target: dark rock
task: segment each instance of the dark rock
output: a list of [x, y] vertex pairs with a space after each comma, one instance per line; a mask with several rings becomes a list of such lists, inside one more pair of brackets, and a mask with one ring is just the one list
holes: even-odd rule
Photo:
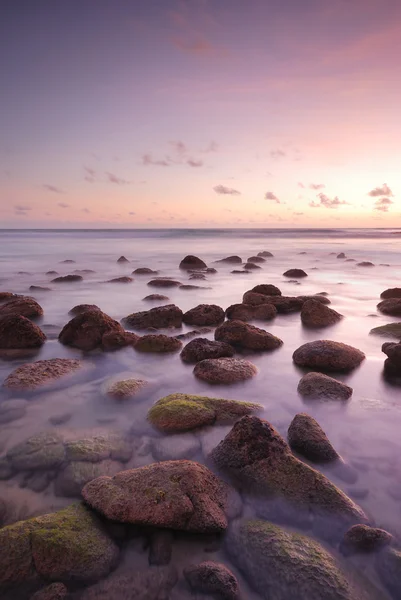
[[387, 342], [382, 345], [382, 352], [388, 356], [384, 364], [385, 373], [391, 376], [396, 376], [396, 377], [401, 375], [401, 343], [395, 343]]
[[319, 328], [333, 325], [339, 322], [343, 318], [341, 314], [330, 308], [318, 301], [313, 299], [309, 299], [303, 304], [301, 312], [301, 320], [304, 326], [312, 328]]
[[149, 565], [162, 566], [170, 565], [173, 547], [173, 535], [171, 531], [165, 530], [157, 530], [151, 534], [150, 540], [149, 557]]
[[345, 259], [346, 257], [345, 253], [341, 252], [341, 253], [337, 255], [337, 259]]
[[266, 304], [273, 304], [276, 308], [277, 312], [281, 314], [286, 314], [294, 312], [299, 312], [302, 308], [304, 302], [303, 298], [279, 296], [267, 296], [263, 294], [248, 291], [243, 296], [243, 303], [255, 306]]
[[193, 338], [193, 337], [198, 336], [209, 333], [213, 330], [212, 329], [208, 327], [202, 327], [198, 329], [197, 329], [181, 334], [174, 336], [178, 339], [183, 340], [187, 340]]
[[231, 320], [233, 321], [227, 321], [218, 327], [215, 331], [215, 340], [226, 343], [236, 347], [258, 351], [270, 351], [278, 348], [283, 344], [282, 340], [266, 331], [240, 321]]
[[304, 413], [300, 413], [295, 416], [290, 425], [288, 431], [288, 442], [292, 450], [303, 456], [312, 462], [323, 463], [340, 460], [340, 456], [335, 450], [323, 430], [314, 418]]
[[59, 273], [58, 272], [54, 270], [49, 270], [51, 271], [46, 272], [46, 275], [51, 276], [57, 276]]
[[41, 306], [32, 298], [27, 296], [19, 296], [12, 300], [11, 300], [0, 306], [0, 319], [4, 317], [8, 317], [21, 316], [26, 318], [31, 319], [37, 318], [43, 316], [43, 310]]
[[179, 266], [179, 268], [184, 270], [199, 269], [203, 269], [207, 268], [207, 267], [206, 263], [197, 257], [192, 255], [187, 255], [181, 262]]
[[316, 301], [319, 302], [324, 305], [328, 305], [332, 303], [331, 302], [328, 298], [323, 295], [319, 294], [315, 294], [317, 295], [307, 296], [299, 296], [296, 298], [304, 303], [311, 299]]
[[142, 268], [138, 268], [133, 271], [132, 274], [135, 275], [139, 275], [158, 274], [158, 271], [153, 270], [149, 268], [143, 267]]
[[152, 294], [143, 298], [144, 301], [169, 301], [169, 299], [167, 296], [159, 294]]
[[196, 565], [192, 565], [184, 569], [184, 575], [191, 589], [195, 592], [199, 592], [203, 594], [209, 594], [213, 597], [223, 600], [236, 600], [239, 596], [239, 589], [237, 579], [232, 573], [224, 564], [211, 561], [206, 561]]
[[0, 317], [0, 349], [16, 349], [37, 348], [43, 345], [46, 340], [46, 336], [40, 328], [26, 317], [20, 315]]
[[250, 271], [240, 270], [234, 270], [230, 272], [233, 274], [245, 274], [249, 275], [250, 273]]
[[242, 262], [242, 259], [238, 256], [234, 255], [235, 256], [231, 256], [215, 261], [218, 263], [239, 264], [243, 263]]
[[268, 257], [272, 257], [274, 256], [271, 252], [267, 251], [262, 251], [257, 254], [257, 255], [265, 258]]
[[62, 264], [74, 264], [76, 261], [75, 260], [67, 259], [59, 262]]
[[258, 265], [252, 262], [248, 262], [244, 265], [244, 269], [247, 270], [253, 270], [260, 269], [262, 268]]
[[156, 329], [172, 327], [178, 328], [182, 326], [183, 314], [180, 308], [179, 308], [173, 304], [152, 308], [151, 310], [134, 313], [122, 319], [123, 324], [138, 330], [148, 329], [150, 326]]
[[251, 256], [251, 257], [247, 259], [247, 263], [263, 263], [267, 261], [263, 258], [264, 257], [259, 256]]
[[255, 293], [261, 294], [267, 296], [280, 296], [282, 295], [280, 289], [272, 284], [260, 284], [253, 287], [251, 291]]
[[73, 307], [68, 313], [70, 315], [75, 316], [84, 312], [91, 311], [98, 311], [102, 310], [96, 305], [86, 304], [81, 304]]
[[198, 378], [211, 384], [232, 384], [249, 379], [256, 375], [257, 369], [253, 364], [248, 361], [232, 358], [221, 358], [217, 359], [207, 359], [197, 363], [194, 369], [194, 375]]
[[160, 278], [158, 279], [154, 279], [148, 282], [147, 285], [149, 286], [166, 288], [179, 287], [182, 283], [174, 280], [164, 278], [164, 279]]
[[370, 332], [370, 334], [379, 335], [385, 337], [395, 338], [401, 341], [401, 323], [393, 322], [395, 323], [389, 323], [385, 325], [373, 328]]
[[375, 265], [371, 262], [367, 261], [363, 261], [359, 263], [357, 263], [357, 266], [362, 267], [372, 267]]
[[52, 291], [51, 288], [39, 286], [33, 285], [32, 284], [29, 288], [30, 292], [31, 291], [41, 292]]
[[297, 366], [326, 371], [349, 371], [355, 369], [365, 358], [365, 354], [359, 350], [349, 345], [338, 342], [326, 340], [319, 340], [307, 343], [298, 348], [293, 354], [293, 360]]
[[353, 392], [352, 388], [337, 380], [321, 373], [310, 372], [303, 376], [298, 385], [298, 393], [305, 398], [326, 400], [348, 400], [351, 396]]
[[56, 278], [50, 281], [53, 283], [67, 283], [78, 282], [83, 280], [83, 277], [79, 275], [75, 274], [71, 274], [69, 275], [56, 277]]
[[29, 600], [63, 600], [67, 597], [68, 593], [66, 586], [62, 583], [53, 583], [35, 593]]
[[208, 340], [207, 338], [198, 338], [191, 341], [185, 346], [180, 355], [183, 361], [190, 364], [194, 364], [202, 360], [225, 357], [232, 357], [234, 354], [234, 349], [228, 344], [221, 342]]
[[54, 485], [54, 489], [55, 495], [59, 497], [76, 498], [80, 498], [83, 487], [91, 481], [101, 476], [112, 476], [121, 471], [121, 464], [115, 461], [106, 460], [94, 463], [87, 461], [75, 461], [71, 462], [62, 470], [58, 472]]
[[137, 335], [131, 332], [115, 330], [110, 331], [105, 333], [102, 338], [102, 346], [103, 350], [108, 351], [112, 351], [127, 347], [128, 346], [135, 346], [139, 338]]
[[379, 550], [392, 543], [393, 536], [385, 530], [368, 526], [367, 525], [359, 524], [351, 527], [345, 534], [340, 547], [341, 552], [347, 556], [352, 554], [359, 553], [373, 552]]
[[226, 317], [230, 320], [243, 321], [245, 322], [253, 320], [267, 321], [273, 319], [277, 314], [277, 308], [272, 304], [262, 304], [255, 306], [248, 304], [241, 303], [232, 305], [226, 309]]
[[3, 303], [12, 299], [15, 298], [16, 295], [10, 292], [0, 292], [0, 303]]
[[202, 273], [192, 273], [189, 278], [191, 280], [205, 280], [206, 278], [206, 276]]
[[166, 335], [159, 334], [159, 335], [151, 335], [146, 335], [139, 338], [135, 345], [135, 350], [142, 352], [153, 352], [158, 353], [175, 352], [181, 350], [183, 343], [175, 337], [170, 337]]
[[124, 276], [120, 277], [114, 278], [112, 279], [105, 282], [107, 283], [131, 283], [134, 281], [133, 278], [132, 278], [128, 276]]
[[83, 367], [83, 362], [73, 359], [61, 359], [55, 358], [53, 359], [43, 360], [25, 364], [15, 369], [3, 382], [3, 386], [9, 389], [17, 391], [29, 390], [33, 390], [47, 385], [53, 383], [59, 379], [75, 372]]
[[158, 567], [154, 566], [147, 569], [142, 568], [137, 570], [130, 568], [129, 572], [117, 573], [113, 574], [106, 579], [86, 589], [80, 597], [80, 600], [166, 600], [172, 598], [171, 591], [178, 579], [177, 571], [172, 567]]
[[392, 316], [401, 316], [401, 298], [391, 298], [384, 300], [377, 305], [378, 310], [384, 314]]
[[20, 487], [24, 487], [29, 489], [37, 493], [41, 493], [46, 490], [50, 483], [54, 477], [53, 472], [49, 471], [39, 471], [31, 473], [27, 473]]
[[307, 277], [307, 273], [304, 270], [300, 269], [290, 269], [283, 273], [283, 277], [284, 276], [296, 279]]
[[183, 323], [194, 326], [214, 326], [219, 324], [224, 321], [225, 317], [224, 309], [216, 305], [200, 304], [183, 314]]
[[206, 288], [201, 286], [190, 284], [184, 284], [179, 286], [179, 289], [185, 291], [195, 290], [200, 289], [212, 289], [210, 288]]
[[401, 288], [391, 288], [382, 292], [380, 296], [383, 300], [384, 299], [401, 298]]
[[130, 261], [124, 256], [120, 256], [120, 257], [117, 261], [117, 263], [129, 263]]
[[63, 414], [56, 415], [49, 417], [49, 421], [52, 425], [56, 426], [64, 424], [69, 421], [72, 417], [72, 413], [61, 413]]
[[124, 337], [125, 331], [119, 323], [101, 311], [99, 310], [88, 310], [78, 314], [70, 321], [66, 324], [60, 333], [58, 338], [61, 343], [65, 345], [74, 347], [84, 351], [90, 351], [103, 346], [103, 335], [111, 333], [117, 333]]

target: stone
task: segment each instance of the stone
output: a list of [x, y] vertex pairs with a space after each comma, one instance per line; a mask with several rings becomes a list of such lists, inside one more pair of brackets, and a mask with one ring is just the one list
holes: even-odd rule
[[121, 472], [113, 477], [101, 477], [90, 482], [82, 490], [83, 498], [88, 505], [108, 519], [118, 522], [147, 526], [152, 526], [198, 533], [211, 533], [224, 531], [227, 526], [227, 518], [225, 512], [229, 487], [221, 481], [205, 466], [188, 460], [167, 461]]
[[134, 397], [140, 393], [148, 385], [147, 381], [139, 379], [124, 379], [126, 380], [117, 381], [108, 386], [107, 395], [112, 398], [118, 400], [128, 400]]
[[131, 283], [135, 280], [131, 277], [127, 276], [122, 276], [120, 277], [114, 278], [107, 281], [105, 282], [108, 283]]
[[100, 310], [89, 310], [76, 315], [66, 324], [60, 333], [58, 338], [61, 343], [65, 345], [77, 348], [84, 351], [91, 351], [95, 349], [103, 347], [103, 335], [111, 333], [116, 333], [120, 335], [124, 338], [125, 331], [119, 323]]
[[350, 371], [358, 367], [365, 358], [365, 354], [359, 350], [353, 347], [343, 343], [327, 340], [319, 340], [307, 343], [298, 348], [293, 354], [293, 359], [296, 365], [313, 369], [331, 371]]
[[16, 297], [17, 296], [13, 293], [9, 292], [0, 292], [0, 303], [3, 303], [8, 301]]
[[253, 270], [260, 269], [262, 268], [258, 265], [252, 262], [247, 262], [244, 266], [243, 268], [246, 270]]
[[181, 341], [175, 337], [170, 337], [166, 335], [159, 334], [159, 335], [151, 335], [146, 335], [139, 338], [134, 347], [136, 351], [148, 353], [153, 353], [151, 352], [160, 353], [175, 352], [180, 351], [183, 345]]
[[75, 260], [67, 259], [64, 260], [59, 262], [62, 264], [75, 264], [76, 262]]
[[71, 283], [83, 281], [83, 277], [79, 275], [75, 274], [68, 274], [70, 275], [56, 277], [50, 281], [53, 283]]
[[46, 272], [46, 275], [50, 276], [54, 276], [60, 274], [57, 271], [53, 270], [48, 270], [50, 271]]
[[111, 330], [103, 334], [102, 339], [102, 349], [105, 351], [112, 351], [127, 347], [128, 346], [135, 346], [135, 345], [139, 339], [138, 335], [132, 332], [122, 331], [120, 329], [116, 330]]
[[333, 325], [339, 322], [343, 317], [341, 314], [318, 301], [313, 299], [308, 299], [303, 305], [301, 311], [301, 320], [304, 326], [312, 328], [320, 328]]
[[67, 461], [76, 461], [99, 462], [109, 459], [126, 463], [132, 458], [133, 452], [132, 443], [124, 436], [118, 433], [111, 432], [107, 434], [101, 434], [90, 436], [86, 438], [69, 441], [65, 442], [65, 453]]
[[200, 427], [216, 423], [232, 423], [242, 416], [250, 414], [262, 408], [260, 405], [253, 403], [179, 393], [175, 393], [160, 399], [152, 406], [148, 413], [148, 419], [150, 423], [158, 429], [167, 433], [179, 432], [192, 430]]
[[51, 288], [40, 286], [35, 285], [31, 285], [29, 288], [30, 291], [37, 292], [41, 292], [52, 291]]
[[259, 256], [251, 256], [251, 257], [247, 259], [247, 263], [263, 263], [267, 261], [263, 258], [264, 257]]
[[274, 256], [271, 252], [267, 251], [262, 251], [257, 254], [257, 255], [263, 257], [272, 257]]
[[80, 600], [166, 600], [172, 598], [171, 591], [178, 579], [177, 570], [172, 567], [158, 567], [154, 566], [146, 569], [143, 568], [135, 570], [131, 568], [127, 571], [122, 573], [120, 572], [113, 574], [106, 579], [86, 589], [80, 597]]
[[392, 543], [393, 539], [392, 535], [383, 529], [375, 528], [362, 524], [352, 526], [347, 532], [346, 532], [340, 545], [340, 551], [346, 556], [358, 553], [365, 553], [378, 551]]
[[191, 280], [206, 280], [206, 278], [205, 274], [200, 272], [200, 273], [195, 272], [191, 274], [189, 278]]
[[50, 483], [54, 478], [54, 471], [35, 471], [33, 472], [29, 472], [24, 474], [24, 478], [20, 485], [21, 488], [25, 487], [37, 493], [41, 493], [46, 490]]
[[143, 298], [144, 301], [169, 301], [169, 299], [167, 296], [159, 294], [152, 294]]
[[383, 299], [401, 298], [401, 288], [389, 288], [381, 293], [380, 297]]
[[148, 286], [155, 287], [170, 288], [175, 287], [179, 287], [181, 284], [181, 282], [165, 278], [159, 278], [151, 280], [147, 284]]
[[214, 326], [219, 324], [224, 321], [225, 317], [224, 309], [216, 305], [200, 304], [183, 314], [183, 322], [188, 325], [195, 326]]
[[333, 378], [321, 373], [311, 372], [303, 376], [298, 385], [298, 393], [305, 398], [311, 399], [330, 400], [348, 400], [352, 395], [353, 389], [347, 385]]
[[7, 459], [14, 470], [23, 471], [41, 470], [57, 468], [62, 465], [65, 459], [65, 450], [63, 440], [57, 433], [49, 432], [45, 432], [33, 436], [9, 449], [6, 455]]
[[196, 285], [190, 284], [184, 284], [179, 286], [179, 289], [185, 291], [189, 291], [199, 289], [212, 289]]
[[10, 400], [5, 400], [0, 403], [0, 424], [5, 424], [19, 419], [25, 416], [27, 408], [28, 402], [22, 399], [14, 399]]
[[282, 294], [279, 288], [275, 286], [272, 284], [259, 284], [253, 287], [251, 291], [255, 293], [261, 294], [267, 296], [281, 296]]
[[303, 456], [312, 462], [325, 463], [340, 460], [340, 457], [330, 442], [325, 433], [316, 420], [312, 417], [304, 413], [299, 413], [293, 419], [288, 429], [288, 442], [292, 450]]
[[129, 263], [130, 261], [124, 256], [120, 256], [118, 260], [117, 259], [117, 263]]
[[386, 342], [382, 346], [382, 352], [388, 356], [384, 364], [384, 370], [387, 375], [393, 376], [397, 377], [401, 375], [401, 343]]
[[257, 351], [270, 351], [278, 348], [283, 344], [282, 340], [275, 336], [264, 330], [240, 321], [231, 320], [233, 321], [227, 321], [218, 327], [215, 331], [215, 340], [226, 343], [236, 347]]
[[397, 317], [401, 316], [401, 298], [392, 298], [386, 299], [380, 302], [377, 306], [378, 310], [384, 314], [392, 316], [397, 316]]
[[184, 270], [199, 269], [206, 269], [207, 267], [206, 263], [199, 258], [195, 256], [191, 255], [187, 255], [180, 263], [179, 268]]
[[337, 255], [337, 259], [345, 259], [346, 257], [345, 253], [343, 252], [342, 252]]
[[75, 305], [71, 310], [69, 310], [68, 314], [72, 316], [75, 316], [88, 311], [98, 311], [102, 312], [100, 308], [96, 305], [86, 304]]
[[307, 277], [307, 273], [303, 270], [294, 268], [296, 269], [290, 269], [283, 273], [283, 276], [296, 279]]
[[401, 341], [401, 322], [395, 322], [393, 323], [388, 323], [385, 325], [376, 327], [370, 330], [370, 334], [377, 335], [384, 337], [394, 338]]
[[212, 329], [208, 327], [201, 327], [201, 328], [189, 331], [185, 333], [174, 336], [178, 339], [183, 340], [187, 340], [192, 338], [198, 336], [212, 332]]
[[371, 267], [375, 266], [372, 262], [368, 261], [363, 261], [359, 263], [357, 263], [358, 268], [359, 267]]
[[55, 495], [59, 497], [80, 498], [83, 487], [92, 480], [104, 475], [111, 476], [116, 474], [121, 471], [121, 463], [109, 460], [105, 460], [96, 463], [85, 461], [75, 461], [71, 462], [62, 470], [58, 473], [54, 483], [54, 489]]
[[0, 320], [4, 317], [10, 317], [21, 316], [30, 319], [34, 319], [43, 316], [43, 309], [33, 298], [26, 296], [18, 296], [13, 299], [8, 301], [0, 306]]
[[19, 349], [38, 348], [43, 345], [47, 338], [43, 331], [35, 324], [26, 317], [19, 315], [0, 318], [0, 349]]
[[171, 531], [165, 530], [157, 530], [151, 533], [149, 547], [149, 565], [164, 566], [169, 565], [171, 561], [173, 546], [173, 535]]
[[243, 296], [243, 303], [255, 306], [266, 304], [270, 304], [274, 305], [278, 313], [282, 314], [286, 314], [294, 312], [299, 312], [302, 308], [304, 301], [302, 298], [296, 297], [289, 297], [274, 295], [276, 296], [267, 296], [263, 294], [248, 291]]
[[237, 600], [239, 597], [239, 588], [237, 580], [233, 574], [224, 564], [212, 561], [205, 561], [199, 564], [186, 567], [183, 572], [186, 579], [191, 589], [195, 592], [199, 592], [203, 594], [209, 594], [213, 597], [223, 600]]
[[248, 304], [240, 303], [229, 306], [226, 310], [226, 318], [230, 320], [243, 321], [245, 322], [253, 320], [268, 321], [276, 317], [277, 313], [276, 307], [272, 304], [262, 304], [255, 306]]
[[60, 413], [62, 414], [55, 415], [51, 417], [49, 417], [49, 421], [52, 425], [56, 426], [64, 424], [69, 421], [72, 417], [72, 413]]
[[397, 550], [394, 548], [388, 547], [378, 554], [376, 561], [376, 568], [383, 583], [393, 596], [395, 600], [401, 597], [401, 551]]
[[206, 338], [197, 338], [188, 343], [182, 350], [180, 356], [184, 363], [194, 364], [205, 359], [209, 359], [225, 357], [232, 357], [234, 354], [234, 350], [230, 345], [223, 342], [213, 341]]
[[135, 269], [132, 273], [134, 275], [143, 275], [154, 274], [158, 274], [158, 271], [153, 270], [149, 268], [143, 267]]
[[192, 459], [197, 454], [200, 449], [200, 441], [196, 436], [190, 433], [186, 433], [158, 438], [154, 438], [152, 441], [152, 456], [158, 461], [188, 459]]
[[67, 587], [62, 583], [53, 583], [40, 590], [33, 595], [30, 600], [63, 600], [67, 597], [68, 593]]
[[234, 270], [230, 272], [233, 274], [244, 274], [249, 275], [250, 273], [250, 271], [248, 270]]
[[21, 366], [16, 368], [3, 382], [3, 386], [9, 389], [16, 391], [35, 390], [49, 385], [63, 378], [73, 374], [83, 368], [83, 363], [75, 359], [67, 359], [55, 358], [53, 359], [43, 360], [30, 363], [26, 363]]
[[218, 359], [206, 359], [197, 363], [194, 369], [194, 375], [198, 378], [211, 384], [232, 384], [247, 380], [253, 377], [257, 374], [257, 368], [250, 361], [232, 358], [220, 358]]
[[234, 255], [215, 261], [218, 263], [238, 264], [241, 264], [242, 262], [242, 261], [241, 257]]
[[123, 324], [138, 330], [147, 329], [150, 327], [157, 329], [171, 327], [180, 328], [182, 325], [183, 314], [180, 308], [179, 308], [173, 304], [157, 307], [156, 307], [149, 310], [130, 314], [122, 320]]

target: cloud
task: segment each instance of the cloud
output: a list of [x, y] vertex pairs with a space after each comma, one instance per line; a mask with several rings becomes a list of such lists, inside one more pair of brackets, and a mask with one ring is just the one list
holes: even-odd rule
[[191, 167], [200, 167], [204, 165], [203, 161], [201, 160], [191, 159], [191, 158], [187, 160], [187, 164]]
[[301, 216], [305, 214], [302, 212], [293, 212], [293, 215], [297, 216]]
[[209, 55], [214, 52], [214, 48], [206, 39], [199, 37], [191, 39], [187, 38], [186, 39], [179, 37], [175, 37], [171, 39], [171, 41], [174, 47], [184, 53], [193, 55], [198, 56], [202, 56]]
[[112, 173], [108, 172], [107, 171], [108, 181], [110, 182], [119, 185], [125, 185], [129, 183], [129, 181], [125, 180], [124, 179], [119, 177]]
[[374, 209], [383, 212], [388, 212], [390, 206], [395, 203], [389, 198], [387, 197], [384, 197], [380, 198], [375, 202]]
[[32, 207], [27, 205], [14, 205], [14, 209], [17, 211], [23, 211], [23, 212], [27, 211], [32, 210]]
[[173, 148], [176, 153], [181, 156], [187, 155], [188, 151], [188, 150], [184, 142], [180, 141], [170, 141], [169, 143]]
[[325, 188], [325, 184], [316, 184], [312, 183], [309, 185], [309, 189], [316, 190], [322, 189]]
[[168, 167], [171, 165], [172, 160], [168, 157], [165, 159], [154, 159], [151, 154], [144, 154], [142, 157], [142, 164], [146, 166], [153, 165]]
[[280, 200], [277, 197], [274, 193], [269, 191], [265, 193], [264, 199], [274, 201], [278, 204], [281, 204]]
[[135, 215], [136, 213], [132, 211], [131, 211], [127, 214], [131, 215]]
[[218, 152], [219, 148], [219, 146], [217, 142], [213, 141], [211, 141], [209, 145], [207, 147], [203, 152], [206, 153], [213, 153]]
[[308, 205], [313, 208], [320, 208], [322, 207], [330, 209], [336, 209], [340, 206], [349, 205], [349, 203], [345, 201], [341, 201], [337, 196], [333, 198], [329, 198], [326, 194], [321, 193], [316, 196], [319, 198], [319, 202], [312, 201]]
[[270, 156], [275, 160], [277, 160], [286, 156], [286, 152], [280, 149], [277, 149], [270, 151]]
[[213, 187], [213, 189], [217, 194], [224, 195], [239, 195], [242, 193], [237, 190], [220, 184]]
[[305, 187], [305, 186], [302, 182], [298, 182], [298, 187], [302, 188], [303, 190]]
[[385, 182], [381, 187], [377, 187], [372, 190], [367, 194], [372, 197], [385, 196], [393, 196], [393, 194], [391, 190]]
[[66, 193], [64, 191], [57, 187], [49, 184], [43, 184], [43, 188], [50, 192], [60, 194]]
[[82, 212], [86, 213], [90, 213], [90, 210], [88, 208], [84, 208], [83, 207]]
[[84, 171], [85, 173], [84, 180], [88, 182], [93, 183], [95, 180], [96, 171], [92, 168], [91, 167], [83, 166]]
[[58, 206], [61, 208], [68, 208], [69, 206], [70, 205], [62, 202], [61, 202], [57, 204], [59, 205]]

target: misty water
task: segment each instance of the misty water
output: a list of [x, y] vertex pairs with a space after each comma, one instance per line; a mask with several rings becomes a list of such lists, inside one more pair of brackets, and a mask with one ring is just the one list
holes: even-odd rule
[[[173, 392], [184, 392], [260, 403], [265, 408], [261, 416], [273, 424], [285, 438], [289, 424], [297, 413], [306, 412], [316, 418], [343, 459], [357, 470], [358, 478], [354, 484], [345, 483], [327, 470], [321, 470], [362, 507], [375, 524], [401, 538], [401, 474], [399, 460], [401, 448], [401, 388], [383, 378], [384, 355], [380, 346], [387, 339], [369, 334], [371, 328], [397, 320], [377, 312], [376, 307], [383, 289], [397, 286], [401, 278], [400, 236], [393, 230], [278, 230], [86, 231], [61, 231], [0, 231], [0, 290], [33, 296], [44, 309], [44, 317], [37, 321], [49, 338], [33, 360], [58, 357], [79, 358], [88, 363], [88, 369], [42, 392], [13, 394], [0, 386], [0, 402], [14, 397], [29, 400], [26, 415], [16, 421], [0, 425], [0, 450], [2, 456], [14, 445], [39, 432], [55, 429], [73, 437], [82, 437], [89, 432], [130, 431], [139, 449], [125, 468], [141, 466], [155, 461], [152, 449], [160, 436], [146, 420], [147, 412], [156, 400]], [[345, 316], [339, 324], [323, 330], [306, 330], [301, 323], [299, 313], [278, 316], [271, 322], [257, 325], [280, 337], [285, 344], [274, 352], [246, 356], [258, 367], [258, 375], [242, 384], [214, 387], [195, 379], [192, 365], [183, 364], [178, 353], [161, 355], [138, 353], [131, 347], [115, 352], [86, 354], [59, 344], [57, 334], [70, 318], [67, 311], [80, 303], [95, 304], [114, 319], [161, 304], [144, 302], [143, 297], [155, 292], [165, 294], [184, 311], [202, 303], [216, 304], [224, 308], [241, 301], [243, 293], [260, 283], [273, 283], [287, 296], [306, 295], [327, 292], [333, 308]], [[334, 375], [354, 389], [353, 397], [347, 402], [304, 402], [296, 390], [303, 372], [292, 363], [292, 353], [303, 343], [317, 339], [331, 339], [355, 346], [366, 354], [366, 360], [351, 374]], [[17, 476], [7, 481], [0, 481], [0, 496], [13, 504], [13, 514], [8, 517], [10, 521], [54, 511], [71, 503], [71, 498], [55, 497], [52, 482], [45, 491], [37, 493], [24, 487], [23, 477]], [[202, 287], [191, 290], [150, 288], [146, 285], [152, 276], [135, 276], [130, 284], [104, 283], [109, 279], [132, 273], [137, 267], [151, 267], [162, 275]], [[221, 551], [213, 551], [195, 537], [175, 545], [173, 559], [179, 568], [197, 558], [218, 558], [230, 564]], [[129, 377], [148, 380], [151, 385], [136, 400], [117, 402], [105, 394], [109, 382]], [[235, 253], [245, 259], [264, 250], [274, 253], [260, 268], [245, 275], [232, 274], [233, 266], [213, 262]], [[227, 434], [230, 426], [214, 426], [194, 433], [200, 442], [198, 452], [189, 458], [205, 463], [207, 453]], [[189, 275], [177, 267], [186, 254], [194, 254], [219, 271], [203, 280], [188, 281]], [[53, 269], [62, 275], [86, 269], [95, 271], [83, 275], [83, 282], [54, 285], [45, 273]], [[139, 543], [124, 555], [124, 564], [147, 565], [147, 557]], [[28, 360], [0, 360], [0, 384], [18, 366]], [[288, 268], [303, 268], [309, 275], [297, 284], [281, 276]], [[353, 563], [377, 583], [371, 563], [356, 558]], [[229, 565], [239, 577], [244, 598], [257, 598], [235, 568]], [[72, 416], [65, 424], [53, 426], [48, 419], [68, 413]], [[30, 285], [52, 287], [50, 292], [29, 292]], [[349, 262], [335, 258], [340, 251], [357, 262]], [[373, 261], [374, 267], [358, 267], [360, 261]], [[129, 259], [130, 263], [116, 264], [121, 254]], [[183, 325], [182, 331], [166, 332], [173, 335], [194, 329]], [[74, 264], [61, 263], [67, 259], [74, 260]], [[213, 339], [213, 332], [202, 336]], [[179, 446], [183, 434], [176, 438]]]

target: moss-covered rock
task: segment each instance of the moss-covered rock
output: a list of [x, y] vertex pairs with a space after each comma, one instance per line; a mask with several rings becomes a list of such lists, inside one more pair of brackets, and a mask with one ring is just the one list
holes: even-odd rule
[[111, 476], [116, 474], [123, 469], [120, 462], [105, 460], [100, 462], [76, 461], [69, 463], [63, 470], [58, 473], [54, 483], [54, 489], [56, 496], [76, 498], [80, 498], [83, 487], [89, 482], [103, 475]]
[[142, 391], [148, 384], [148, 382], [144, 380], [136, 379], [128, 379], [124, 380], [118, 381], [110, 385], [107, 390], [107, 395], [114, 399], [121, 400], [126, 400], [132, 398]]
[[176, 352], [180, 350], [184, 344], [177, 338], [161, 334], [150, 334], [140, 337], [135, 344], [135, 350], [139, 352], [150, 353], [161, 353]]
[[123, 572], [113, 574], [106, 579], [86, 589], [80, 597], [80, 600], [154, 600], [164, 599], [172, 597], [170, 594], [171, 590], [175, 585], [178, 579], [178, 575], [175, 567], [157, 567], [155, 566], [147, 569], [142, 568], [137, 570], [130, 569]]
[[30, 600], [63, 600], [67, 597], [68, 593], [66, 586], [62, 583], [53, 583], [40, 590], [34, 594]]
[[261, 409], [260, 405], [246, 402], [192, 395], [180, 393], [175, 393], [160, 399], [156, 403], [148, 412], [148, 420], [158, 429], [165, 432], [170, 432], [187, 431], [218, 422], [223, 423], [232, 422], [241, 417]]
[[401, 341], [401, 322], [396, 322], [394, 323], [389, 323], [385, 325], [376, 327], [370, 330], [370, 334], [377, 335], [384, 337], [390, 338], [394, 338]]
[[117, 433], [111, 433], [107, 435], [95, 435], [86, 438], [66, 442], [65, 446], [66, 454], [66, 461], [73, 461], [99, 462], [103, 460], [109, 459], [125, 462], [129, 461], [132, 456], [133, 450], [132, 445], [128, 439]]
[[69, 359], [53, 358], [55, 359], [42, 360], [24, 364], [14, 370], [5, 380], [3, 385], [9, 389], [18, 391], [33, 390], [49, 385], [62, 378], [72, 374], [84, 367], [81, 361], [74, 359]]
[[7, 458], [13, 470], [24, 471], [52, 469], [59, 467], [65, 460], [65, 450], [63, 440], [57, 433], [49, 432], [45, 432], [33, 436], [11, 448], [7, 453]]
[[244, 381], [253, 377], [257, 374], [257, 369], [255, 365], [249, 361], [241, 359], [229, 358], [220, 358], [218, 359], [205, 359], [196, 364], [193, 372], [196, 377], [210, 384], [233, 384]]
[[237, 580], [233, 574], [224, 564], [211, 561], [205, 561], [196, 565], [191, 565], [184, 569], [184, 575], [190, 587], [195, 593], [199, 592], [203, 594], [211, 594], [212, 597], [221, 600], [236, 600], [239, 596], [239, 588]]

